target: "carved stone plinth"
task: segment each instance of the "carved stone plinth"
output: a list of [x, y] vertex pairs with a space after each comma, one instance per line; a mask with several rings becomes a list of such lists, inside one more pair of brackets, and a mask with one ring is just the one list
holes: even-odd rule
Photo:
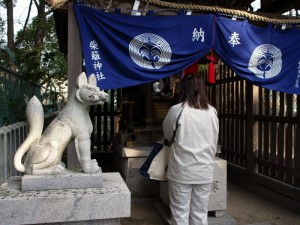
[[21, 192], [21, 181], [20, 177], [14, 177], [0, 187], [0, 225], [40, 224], [71, 225], [120, 225], [120, 218], [125, 217], [130, 217], [131, 209], [131, 194], [119, 173], [102, 173], [103, 183], [102, 188], [91, 188], [69, 189], [38, 191], [31, 191]]
[[95, 174], [86, 174], [79, 170], [72, 169], [74, 170], [65, 169], [62, 174], [58, 175], [25, 175], [21, 177], [21, 188], [22, 192], [27, 191], [34, 191], [57, 190], [72, 189], [93, 188], [101, 188], [103, 184], [102, 172]]

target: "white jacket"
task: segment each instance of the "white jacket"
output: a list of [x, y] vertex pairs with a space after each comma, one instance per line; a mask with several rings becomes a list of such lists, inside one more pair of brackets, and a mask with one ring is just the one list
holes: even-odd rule
[[[201, 184], [213, 182], [213, 162], [217, 149], [217, 144], [219, 129], [219, 125], [217, 113], [214, 107], [210, 106], [208, 110], [193, 109], [186, 104], [185, 105], [178, 123], [178, 127], [173, 144], [172, 143], [168, 167], [168, 171], [167, 175], [168, 179], [179, 183], [190, 184]], [[182, 104], [180, 103], [171, 107], [166, 117], [163, 122], [164, 137], [170, 141], [176, 126], [176, 119], [182, 109]]]

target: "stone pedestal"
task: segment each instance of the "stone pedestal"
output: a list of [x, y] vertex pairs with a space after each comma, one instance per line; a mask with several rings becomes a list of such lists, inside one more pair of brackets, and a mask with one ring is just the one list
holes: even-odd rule
[[33, 191], [21, 192], [21, 177], [13, 177], [7, 182], [0, 187], [0, 225], [40, 224], [71, 225], [120, 225], [120, 218], [125, 217], [130, 217], [131, 207], [131, 194], [119, 173], [102, 173], [103, 185], [99, 188], [62, 189], [60, 190]]
[[62, 174], [58, 175], [25, 175], [21, 177], [21, 192], [28, 191], [34, 191], [57, 190], [72, 189], [93, 188], [101, 188], [103, 184], [102, 172], [95, 174], [87, 174], [83, 173], [80, 169], [74, 170], [65, 169]]
[[159, 182], [151, 180], [145, 180], [139, 172], [140, 167], [142, 166], [152, 149], [152, 146], [146, 147], [141, 147], [136, 146], [130, 147], [122, 147], [119, 143], [114, 144], [115, 153], [114, 157], [115, 163], [114, 161], [114, 166], [124, 179], [133, 197], [159, 197]]
[[[216, 157], [214, 161], [214, 179], [210, 197], [208, 209], [210, 213], [214, 215], [215, 217], [219, 217], [223, 216], [223, 213], [226, 208], [227, 202], [227, 164], [226, 160], [221, 159], [217, 157]], [[169, 206], [168, 182], [160, 182], [160, 197], [165, 204], [165, 205]]]

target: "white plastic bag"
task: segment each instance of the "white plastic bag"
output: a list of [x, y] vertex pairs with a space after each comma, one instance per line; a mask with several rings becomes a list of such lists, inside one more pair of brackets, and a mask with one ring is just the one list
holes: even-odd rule
[[147, 172], [149, 174], [150, 178], [150, 179], [163, 181], [167, 181], [167, 173], [168, 163], [169, 159], [170, 147], [169, 147], [165, 145], [164, 146], [160, 151], [154, 158]]

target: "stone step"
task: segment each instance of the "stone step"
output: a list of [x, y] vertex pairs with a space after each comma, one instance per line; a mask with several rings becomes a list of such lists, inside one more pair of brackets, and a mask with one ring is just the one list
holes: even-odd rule
[[[161, 127], [157, 128], [153, 127], [154, 128], [142, 128], [134, 129], [132, 132], [128, 133], [122, 133], [117, 135], [117, 139], [118, 138], [120, 143], [122, 146], [126, 146], [130, 143], [134, 146], [153, 146], [154, 142], [157, 141], [161, 140], [163, 136], [163, 132]], [[127, 146], [130, 147], [132, 146]]]
[[[236, 224], [236, 220], [228, 214], [224, 213], [225, 214], [221, 217], [217, 217], [209, 216], [208, 219], [208, 225], [234, 225]], [[169, 208], [164, 204], [162, 203], [157, 203], [156, 202], [155, 207], [161, 216], [164, 221], [163, 222], [167, 225], [171, 225], [171, 217]], [[264, 225], [263, 223], [262, 225]]]

